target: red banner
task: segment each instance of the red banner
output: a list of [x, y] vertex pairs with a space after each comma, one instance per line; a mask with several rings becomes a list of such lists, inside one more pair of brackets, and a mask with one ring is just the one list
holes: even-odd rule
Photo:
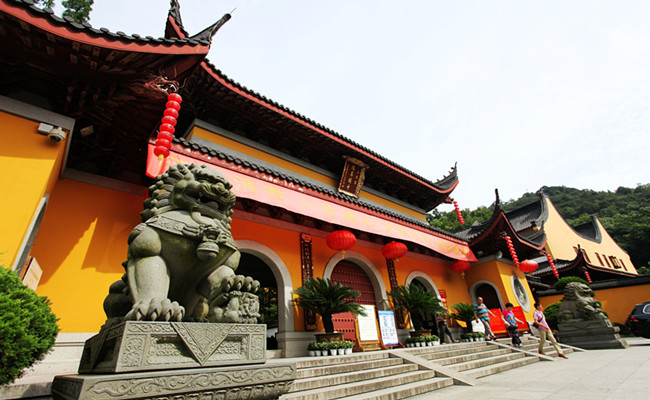
[[251, 199], [335, 224], [390, 237], [417, 243], [446, 256], [456, 259], [471, 261], [476, 261], [476, 258], [467, 244], [446, 239], [356, 210], [303, 193], [300, 186], [290, 184], [286, 187], [267, 181], [246, 175], [232, 170], [206, 163], [172, 151], [169, 157], [162, 160], [158, 159], [153, 153], [153, 145], [149, 143], [149, 153], [147, 163], [147, 175], [153, 177], [165, 172], [170, 165], [181, 163], [192, 163], [203, 164], [220, 172], [233, 186], [232, 190], [237, 197]]

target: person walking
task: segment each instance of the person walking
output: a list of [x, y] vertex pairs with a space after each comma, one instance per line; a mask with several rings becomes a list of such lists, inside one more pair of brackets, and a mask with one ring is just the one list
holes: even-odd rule
[[442, 343], [446, 343], [445, 336], [449, 338], [449, 342], [452, 343], [456, 342], [454, 339], [450, 330], [447, 323], [446, 315], [442, 314], [437, 315], [438, 325], [438, 331], [440, 338], [440, 342]]
[[553, 346], [559, 357], [566, 359], [569, 359], [563, 352], [557, 342], [547, 322], [540, 303], [534, 303], [535, 310], [533, 314], [534, 326], [538, 329], [540, 337], [540, 342], [538, 350], [540, 355], [545, 355], [543, 349], [546, 339], [550, 341]]
[[515, 347], [521, 347], [521, 339], [519, 338], [518, 323], [523, 324], [523, 322], [514, 316], [513, 308], [513, 304], [509, 302], [505, 304], [505, 308], [502, 313], [501, 317], [503, 321], [512, 340], [512, 345]]
[[492, 331], [490, 325], [490, 315], [496, 318], [496, 317], [487, 307], [484, 303], [482, 297], [477, 297], [477, 304], [474, 305], [474, 312], [475, 320], [482, 323], [485, 329], [484, 333], [486, 340], [493, 340], [497, 338]]

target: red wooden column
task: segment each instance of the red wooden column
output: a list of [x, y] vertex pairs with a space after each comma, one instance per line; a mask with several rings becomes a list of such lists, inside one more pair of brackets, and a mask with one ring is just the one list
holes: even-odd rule
[[[303, 286], [307, 280], [313, 278], [312, 240], [311, 236], [306, 234], [300, 234], [300, 241], [301, 264], [302, 280]], [[306, 331], [312, 331], [316, 330], [316, 316], [314, 312], [309, 310], [304, 310], [304, 325]]]
[[[396, 278], [395, 265], [395, 260], [386, 258], [386, 262], [389, 275], [389, 279], [391, 288], [391, 290], [398, 287], [398, 282]], [[399, 308], [395, 310], [395, 317], [397, 324], [398, 329], [406, 329], [405, 319], [403, 313], [403, 309]]]

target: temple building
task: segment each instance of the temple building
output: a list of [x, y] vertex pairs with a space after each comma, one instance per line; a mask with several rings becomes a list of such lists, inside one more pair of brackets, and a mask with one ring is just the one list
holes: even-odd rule
[[[266, 322], [282, 356], [302, 355], [321, 323], [293, 304], [293, 290], [312, 277], [332, 278], [357, 289], [363, 294], [356, 301], [383, 310], [390, 309], [386, 291], [415, 282], [436, 293], [446, 305], [475, 302], [480, 295], [491, 308], [501, 308], [507, 301], [521, 307], [526, 320], [532, 320], [534, 296], [524, 272], [517, 267], [510, 246], [521, 260], [536, 259], [550, 253], [557, 260], [558, 269], [586, 267], [594, 279], [604, 274], [636, 274], [632, 264], [596, 221], [594, 232], [602, 242], [598, 247], [585, 228], [571, 234], [547, 198], [526, 212], [505, 213], [498, 207], [492, 219], [455, 235], [429, 226], [425, 213], [450, 200], [460, 180], [455, 166], [435, 180], [422, 177], [342, 135], [234, 81], [205, 59], [214, 36], [230, 18], [228, 14], [198, 34], [190, 35], [183, 27], [177, 1], [172, 1], [163, 38], [143, 37], [75, 23], [21, 0], [0, 0], [0, 136], [5, 144], [0, 151], [0, 165], [6, 172], [0, 179], [6, 195], [0, 197], [0, 214], [5, 227], [0, 234], [0, 265], [15, 270], [38, 294], [50, 297], [62, 332], [61, 336], [97, 333], [106, 319], [101, 307], [110, 285], [123, 275], [129, 234], [138, 223], [152, 178], [174, 164], [197, 163], [219, 171], [232, 185], [237, 199], [230, 230], [242, 255], [237, 273], [254, 276], [277, 303], [277, 320]], [[155, 157], [156, 138], [169, 92], [183, 97], [168, 158]], [[355, 246], [342, 252], [327, 245], [327, 238], [335, 231], [349, 231], [357, 238]], [[397, 261], [381, 253], [391, 241], [406, 244], [407, 252]], [[354, 335], [354, 322], [344, 318], [334, 321], [338, 330]], [[564, 261], [575, 264], [575, 245], [588, 263], [565, 267]], [[397, 325], [404, 336], [409, 322], [398, 315]], [[454, 271], [459, 262], [472, 263], [468, 271]], [[544, 284], [546, 269], [543, 265], [533, 276], [540, 276]]]

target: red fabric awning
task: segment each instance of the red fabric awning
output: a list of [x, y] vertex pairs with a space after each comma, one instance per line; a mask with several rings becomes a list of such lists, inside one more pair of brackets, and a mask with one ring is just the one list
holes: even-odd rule
[[154, 177], [165, 172], [170, 165], [181, 163], [192, 163], [203, 164], [220, 172], [233, 186], [232, 190], [237, 197], [250, 199], [286, 209], [290, 211], [339, 225], [401, 240], [414, 242], [451, 258], [462, 260], [473, 261], [477, 260], [466, 242], [455, 241], [391, 221], [312, 196], [304, 192], [303, 188], [297, 185], [280, 186], [270, 181], [263, 180], [212, 164], [172, 151], [169, 157], [163, 160], [158, 159], [153, 153], [154, 145], [148, 144], [147, 176]]

